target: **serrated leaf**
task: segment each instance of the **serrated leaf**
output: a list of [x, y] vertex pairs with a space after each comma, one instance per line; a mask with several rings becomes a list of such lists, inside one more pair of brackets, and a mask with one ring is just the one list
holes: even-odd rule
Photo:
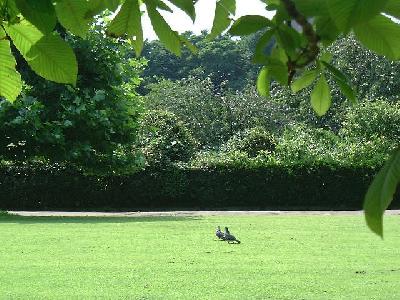
[[69, 83], [75, 85], [77, 77], [77, 63], [75, 55], [69, 45], [56, 34], [43, 36], [40, 31], [33, 26], [27, 23], [19, 23], [5, 28], [13, 43], [33, 70], [39, 75], [49, 80], [60, 83]]
[[384, 8], [388, 0], [327, 0], [329, 12], [332, 19], [340, 30], [347, 32], [355, 25], [366, 22], [372, 18], [380, 13]]
[[15, 70], [16, 63], [15, 59], [11, 52], [10, 43], [8, 40], [0, 40], [0, 96], [5, 97], [9, 102], [14, 102], [21, 91], [22, 87], [22, 83], [20, 74]]
[[331, 98], [330, 89], [328, 84], [324, 75], [321, 75], [321, 76], [313, 90], [311, 94], [311, 104], [314, 110], [318, 116], [322, 116], [326, 114], [326, 113], [329, 109], [331, 105]]
[[157, 10], [157, 6], [153, 2], [147, 1], [146, 4], [148, 14], [155, 32], [161, 41], [167, 49], [178, 56], [182, 55], [181, 54], [181, 43], [177, 32], [173, 31], [168, 24]]
[[70, 31], [74, 34], [79, 36], [85, 38], [89, 28], [89, 21], [86, 17], [89, 10], [88, 2], [80, 0], [58, 0], [55, 7], [58, 19], [62, 26]]
[[75, 55], [70, 46], [56, 34], [45, 36], [38, 41], [30, 50], [26, 55], [28, 64], [37, 74], [49, 80], [60, 83], [68, 83], [74, 85], [76, 85], [78, 67]]
[[303, 73], [301, 76], [292, 83], [291, 88], [294, 93], [296, 93], [301, 90], [307, 87], [313, 83], [316, 78], [318, 74], [318, 70], [314, 69], [310, 70], [308, 70], [304, 72]]
[[125, 34], [129, 37], [136, 37], [131, 43], [133, 44], [136, 54], [140, 56], [143, 46], [143, 32], [141, 22], [141, 13], [138, 1], [136, 0], [126, 0], [122, 6], [120, 10], [116, 16], [112, 21], [107, 29], [107, 33], [113, 36], [121, 36]]
[[22, 22], [16, 24], [4, 27], [7, 33], [10, 37], [13, 43], [19, 51], [23, 56], [27, 54], [31, 47], [39, 41], [44, 35], [34, 26], [27, 22]]
[[53, 4], [50, 0], [15, 0], [17, 7], [26, 20], [27, 20], [45, 34], [52, 32], [55, 27], [57, 21], [55, 12]]
[[193, 1], [183, 0], [169, 0], [170, 2], [182, 10], [189, 16], [190, 16], [193, 22], [195, 21], [196, 15], [195, 9]]
[[231, 23], [231, 21], [230, 16], [235, 14], [236, 10], [236, 0], [218, 0], [216, 3], [215, 14], [212, 28], [208, 38], [212, 39], [216, 37], [222, 33], [228, 28]]
[[236, 36], [243, 36], [251, 34], [256, 32], [267, 27], [271, 27], [274, 25], [271, 20], [268, 19], [262, 16], [254, 15], [247, 15], [241, 17], [237, 20], [236, 20], [232, 26], [229, 31], [230, 34]]
[[392, 60], [400, 60], [400, 25], [389, 18], [382, 15], [380, 15], [373, 18], [369, 21], [359, 26], [354, 27], [354, 31], [357, 39], [366, 47], [378, 54], [383, 55]]
[[264, 66], [261, 70], [258, 76], [257, 83], [257, 88], [258, 92], [261, 96], [268, 97], [270, 93], [270, 81], [268, 68]]
[[375, 233], [382, 237], [383, 237], [383, 215], [385, 210], [387, 209], [393, 198], [394, 193], [396, 192], [397, 186], [400, 181], [400, 149], [397, 149], [375, 177], [366, 194], [364, 201], [364, 209], [365, 217], [368, 227]]

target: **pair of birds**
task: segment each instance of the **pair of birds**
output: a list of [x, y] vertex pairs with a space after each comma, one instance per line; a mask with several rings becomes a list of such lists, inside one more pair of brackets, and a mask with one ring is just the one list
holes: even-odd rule
[[220, 226], [217, 226], [217, 228], [215, 234], [217, 238], [224, 241], [228, 241], [228, 243], [235, 243], [239, 244], [241, 243], [235, 236], [230, 233], [228, 227], [225, 227], [225, 231], [223, 232], [221, 231]]

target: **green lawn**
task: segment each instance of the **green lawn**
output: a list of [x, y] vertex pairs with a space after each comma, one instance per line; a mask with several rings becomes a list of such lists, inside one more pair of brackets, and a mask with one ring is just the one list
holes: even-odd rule
[[[0, 220], [0, 299], [216, 299], [400, 299], [400, 216], [389, 216], [385, 218], [385, 241], [381, 240], [366, 229], [362, 216], [301, 216], [172, 218], [168, 217], [152, 218], [27, 218], [2, 216]], [[229, 225], [232, 232], [243, 242], [239, 245], [232, 245], [214, 240], [213, 234], [215, 225]]]

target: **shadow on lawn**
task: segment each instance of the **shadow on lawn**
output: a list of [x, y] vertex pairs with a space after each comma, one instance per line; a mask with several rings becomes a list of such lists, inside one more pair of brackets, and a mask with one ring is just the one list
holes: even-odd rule
[[202, 217], [171, 216], [149, 217], [40, 217], [8, 215], [0, 215], [0, 223], [10, 223], [31, 224], [56, 223], [54, 224], [73, 223], [86, 224], [107, 223], [124, 223], [147, 222], [153, 222], [176, 221], [187, 221], [200, 220]]

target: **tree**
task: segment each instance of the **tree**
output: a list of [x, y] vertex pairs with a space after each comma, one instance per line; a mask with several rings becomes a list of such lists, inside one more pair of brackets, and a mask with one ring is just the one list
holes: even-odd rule
[[[263, 0], [266, 4], [266, 9], [276, 11], [272, 20], [259, 16], [242, 16], [231, 25], [236, 8], [235, 0], [217, 0], [213, 25], [209, 38], [214, 38], [230, 27], [229, 32], [233, 35], [244, 36], [263, 29], [263, 34], [257, 43], [256, 50], [253, 61], [263, 65], [257, 81], [257, 86], [260, 94], [268, 96], [271, 79], [283, 85], [290, 85], [295, 92], [315, 83], [311, 96], [311, 105], [318, 115], [325, 115], [332, 103], [330, 90], [325, 73], [331, 73], [342, 93], [352, 102], [356, 102], [356, 96], [348, 78], [335, 67], [330, 64], [330, 54], [323, 49], [340, 36], [353, 32], [360, 43], [371, 50], [392, 60], [400, 60], [400, 24], [392, 18], [400, 18], [400, 6], [398, 0], [325, 0]], [[194, 1], [190, 0], [146, 0], [78, 1], [58, 0], [54, 2], [49, 0], [0, 0], [0, 17], [2, 21], [0, 27], [0, 95], [11, 101], [15, 100], [21, 90], [22, 85], [20, 75], [15, 69], [15, 61], [11, 53], [10, 40], [35, 72], [47, 79], [62, 83], [76, 84], [77, 74], [77, 65], [74, 53], [65, 41], [53, 30], [58, 22], [74, 34], [84, 37], [93, 17], [107, 9], [118, 12], [107, 28], [107, 35], [129, 40], [138, 55], [142, 51], [143, 45], [143, 34], [141, 24], [141, 2], [145, 5], [155, 31], [168, 50], [177, 55], [181, 55], [181, 46], [185, 45], [194, 51], [193, 46], [189, 41], [172, 30], [158, 10], [170, 11], [169, 2], [181, 9], [194, 20], [195, 16]], [[382, 215], [391, 201], [400, 178], [400, 149], [398, 149], [381, 170], [367, 192], [365, 203], [366, 220], [369, 227], [382, 236]], [[277, 40], [271, 55], [266, 55], [264, 49], [272, 38]]]
[[137, 168], [136, 155], [129, 147], [135, 143], [137, 138], [138, 118], [141, 103], [134, 90], [140, 83], [141, 62], [136, 59], [127, 60], [127, 46], [104, 38], [101, 32], [103, 26], [99, 25], [88, 32], [85, 41], [66, 32], [63, 37], [73, 49], [80, 65], [76, 87], [72, 87], [47, 81], [37, 75], [24, 63], [22, 58], [17, 55], [19, 70], [24, 81], [23, 93], [15, 103], [0, 100], [0, 156], [7, 160], [28, 162], [34, 160], [66, 163], [96, 171], [115, 171], [120, 163], [131, 168]]
[[145, 42], [142, 55], [149, 60], [148, 66], [144, 72], [144, 77], [150, 78], [150, 82], [156, 82], [151, 78], [156, 77], [161, 77], [172, 80], [180, 80], [194, 75], [203, 79], [210, 78], [214, 86], [216, 92], [220, 91], [223, 87], [227, 87], [236, 90], [242, 89], [249, 81], [249, 74], [253, 67], [250, 61], [250, 48], [240, 40], [234, 40], [227, 34], [219, 36], [212, 41], [208, 40], [206, 31], [197, 36], [189, 32], [183, 34], [190, 42], [197, 47], [197, 52], [193, 53], [187, 48], [182, 49], [182, 56], [178, 57], [167, 51], [163, 45], [157, 40], [149, 42]]

